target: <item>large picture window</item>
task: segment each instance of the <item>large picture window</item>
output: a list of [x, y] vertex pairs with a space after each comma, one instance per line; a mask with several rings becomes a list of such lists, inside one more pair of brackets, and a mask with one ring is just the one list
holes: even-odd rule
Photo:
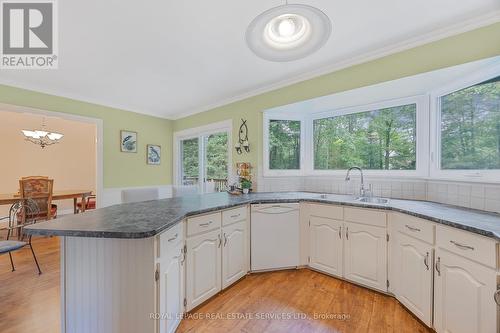
[[441, 119], [440, 130], [441, 136], [440, 149], [441, 153], [440, 160], [440, 170], [483, 170], [500, 169], [500, 76], [492, 79], [445, 95], [440, 98], [440, 111]]
[[403, 105], [356, 113], [342, 115], [313, 120], [313, 136], [314, 170], [344, 170], [354, 165], [371, 170], [415, 170], [417, 157], [416, 149], [417, 135], [416, 104]]

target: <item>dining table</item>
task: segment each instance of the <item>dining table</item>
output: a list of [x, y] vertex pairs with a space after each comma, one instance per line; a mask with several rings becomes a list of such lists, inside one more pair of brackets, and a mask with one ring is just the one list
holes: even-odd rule
[[[52, 201], [64, 200], [73, 199], [74, 207], [74, 213], [77, 214], [78, 212], [78, 206], [77, 208], [78, 199], [83, 200], [80, 202], [84, 203], [88, 196], [92, 195], [92, 190], [61, 190], [59, 191], [53, 191], [52, 197]], [[0, 205], [9, 205], [14, 203], [20, 200], [20, 193], [11, 193], [1, 194], [0, 192]], [[85, 204], [82, 204], [81, 207], [81, 211], [84, 212], [85, 210]]]

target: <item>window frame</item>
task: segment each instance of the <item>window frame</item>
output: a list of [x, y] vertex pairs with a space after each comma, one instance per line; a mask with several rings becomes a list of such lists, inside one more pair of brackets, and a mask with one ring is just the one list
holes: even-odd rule
[[173, 164], [174, 168], [173, 172], [174, 184], [178, 186], [182, 185], [182, 153], [181, 144], [183, 140], [198, 138], [198, 156], [199, 170], [202, 171], [199, 176], [200, 180], [198, 186], [199, 193], [206, 193], [206, 185], [204, 179], [206, 176], [205, 158], [204, 153], [205, 145], [203, 137], [213, 134], [225, 132], [228, 136], [228, 182], [231, 182], [233, 177], [233, 166], [232, 152], [234, 145], [232, 138], [232, 120], [228, 119], [220, 122], [213, 123], [206, 125], [187, 129], [176, 132], [173, 135]]
[[316, 113], [310, 116], [309, 126], [310, 138], [309, 136], [310, 149], [306, 149], [309, 153], [307, 171], [307, 175], [326, 176], [344, 176], [347, 170], [318, 170], [314, 169], [314, 154], [312, 142], [314, 137], [313, 128], [313, 124], [314, 120], [321, 119], [350, 114], [366, 112], [380, 109], [411, 104], [416, 104], [416, 125], [417, 131], [416, 154], [416, 170], [372, 170], [364, 169], [364, 174], [368, 176], [379, 177], [391, 176], [398, 177], [403, 176], [408, 177], [419, 178], [426, 177], [428, 170], [429, 135], [428, 131], [429, 113], [429, 99], [427, 95], [418, 95], [414, 96], [388, 100], [358, 106], [336, 109], [324, 112]]
[[439, 180], [449, 180], [471, 182], [477, 182], [500, 183], [500, 169], [487, 170], [475, 169], [449, 170], [441, 170], [441, 97], [449, 94], [472, 86], [496, 77], [500, 75], [500, 65], [495, 65], [453, 82], [441, 89], [435, 90], [430, 93], [431, 110], [430, 127], [430, 133], [431, 145], [430, 147], [429, 178]]
[[[398, 177], [402, 176], [416, 178], [424, 178], [428, 176], [429, 152], [429, 95], [418, 95], [408, 97], [393, 99], [367, 104], [343, 108], [335, 108], [330, 110], [306, 114], [290, 112], [264, 112], [263, 117], [263, 177], [295, 176], [333, 176], [344, 177], [346, 170], [314, 170], [314, 163], [313, 140], [313, 120], [349, 114], [365, 112], [383, 108], [399, 106], [409, 104], [416, 104], [417, 132], [416, 155], [417, 161], [415, 170], [364, 170], [365, 175], [375, 177], [382, 177], [391, 176]], [[301, 120], [300, 170], [275, 170], [269, 169], [269, 120]]]
[[[305, 120], [305, 116], [292, 114], [278, 113], [263, 113], [263, 163], [264, 167], [263, 170], [263, 174], [265, 177], [286, 176], [300, 176], [304, 174], [305, 154], [305, 147], [306, 135], [305, 131], [306, 127]], [[300, 121], [300, 160], [299, 169], [269, 169], [269, 125], [271, 120], [281, 120]]]

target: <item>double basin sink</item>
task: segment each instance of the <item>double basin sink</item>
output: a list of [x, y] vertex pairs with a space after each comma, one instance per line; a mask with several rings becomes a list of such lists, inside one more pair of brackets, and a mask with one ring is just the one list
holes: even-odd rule
[[[367, 203], [382, 204], [387, 204], [389, 201], [389, 199], [376, 197], [352, 197], [352, 200], [355, 201]], [[331, 195], [327, 194], [322, 194], [321, 193], [320, 198], [325, 199], [329, 197]]]

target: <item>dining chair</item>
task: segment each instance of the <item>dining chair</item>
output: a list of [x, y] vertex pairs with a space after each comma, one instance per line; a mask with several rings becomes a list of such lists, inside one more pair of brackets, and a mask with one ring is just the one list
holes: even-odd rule
[[82, 211], [82, 205], [85, 201], [85, 210], [94, 209], [96, 208], [96, 195], [92, 195], [85, 197], [85, 199], [82, 199], [82, 202], [78, 202], [77, 205], [77, 211], [78, 213]]
[[189, 195], [193, 195], [198, 194], [199, 189], [197, 185], [176, 185], [172, 186], [172, 196], [175, 197], [179, 197]]
[[[39, 214], [38, 205], [34, 199], [22, 199], [12, 205], [9, 211], [9, 216], [0, 219], [0, 220], [8, 218], [9, 220], [8, 227], [0, 229], [1, 230], [7, 230], [7, 235], [6, 240], [0, 240], [0, 254], [8, 253], [9, 255], [12, 271], [15, 271], [14, 260], [13, 262], [12, 252], [19, 250], [27, 246], [29, 246], [38, 270], [38, 274], [42, 274], [40, 267], [33, 248], [31, 235], [28, 236], [28, 242], [21, 240], [23, 239], [13, 240], [10, 239], [11, 235], [16, 231], [19, 236], [21, 230], [26, 226], [37, 222], [36, 216]], [[23, 224], [19, 224], [19, 215], [24, 215]]]
[[25, 199], [29, 198], [34, 200], [38, 207], [37, 220], [49, 220], [57, 217], [57, 205], [53, 204], [52, 205], [53, 185], [54, 180], [44, 176], [32, 176], [28, 177], [24, 177], [19, 180], [20, 193], [21, 199]]

